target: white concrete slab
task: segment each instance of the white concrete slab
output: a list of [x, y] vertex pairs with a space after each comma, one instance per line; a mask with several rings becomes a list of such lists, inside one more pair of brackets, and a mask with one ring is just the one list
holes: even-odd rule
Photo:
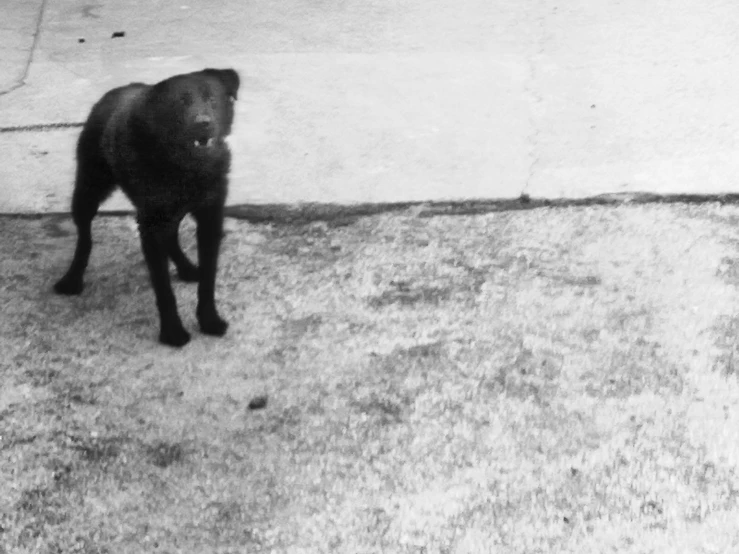
[[536, 132], [535, 162], [527, 191], [531, 196], [580, 197], [603, 193], [635, 191], [706, 194], [739, 192], [739, 101], [739, 36], [733, 23], [739, 16], [739, 3], [715, 1], [700, 2], [691, 0], [642, 2], [635, 0], [617, 2], [576, 0], [554, 8], [546, 21], [547, 31], [536, 59], [532, 85], [539, 98], [534, 113]]
[[[739, 37], [735, 30], [739, 4], [716, 0], [589, 0], [526, 2], [507, 0], [349, 0], [339, 3], [287, 0], [283, 2], [133, 1], [90, 4], [79, 0], [48, 0], [41, 34], [25, 85], [0, 97], [0, 127], [83, 120], [92, 103], [108, 88], [132, 81], [153, 81], [206, 66], [234, 66], [244, 78], [233, 139], [234, 162], [230, 203], [363, 202], [513, 198], [524, 192], [533, 197], [555, 198], [638, 191], [697, 194], [739, 192], [737, 142], [739, 135], [739, 82], [736, 69]], [[0, 146], [11, 161], [0, 168], [5, 193], [0, 211], [57, 211], [67, 209], [74, 169], [72, 154], [78, 129], [0, 134]], [[13, 0], [20, 29], [29, 29], [30, 5]], [[22, 33], [0, 39], [3, 53], [17, 43]], [[127, 208], [119, 198], [106, 206], [110, 209]], [[110, 38], [114, 31], [125, 31], [125, 38]]]

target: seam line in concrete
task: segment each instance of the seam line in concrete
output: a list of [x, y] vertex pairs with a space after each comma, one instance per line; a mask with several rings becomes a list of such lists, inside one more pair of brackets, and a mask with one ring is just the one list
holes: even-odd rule
[[526, 178], [522, 191], [522, 195], [526, 194], [532, 179], [541, 160], [541, 156], [538, 152], [538, 141], [540, 133], [537, 123], [537, 116], [535, 107], [543, 102], [543, 97], [536, 89], [537, 64], [544, 52], [545, 32], [546, 18], [542, 16], [538, 18], [537, 29], [538, 27], [537, 49], [536, 53], [528, 60], [528, 68], [527, 83], [525, 89], [533, 103], [529, 110], [529, 119], [531, 126], [531, 131], [527, 139], [529, 145], [531, 161], [528, 170]]
[[84, 122], [59, 122], [55, 123], [37, 124], [6, 126], [0, 127], [0, 133], [22, 132], [45, 131], [52, 131], [58, 129], [64, 129], [84, 126]]
[[35, 52], [38, 45], [42, 24], [47, 4], [47, 0], [42, 0], [36, 20], [36, 23], [33, 35], [33, 39], [28, 56], [26, 60], [24, 68], [19, 80], [8, 89], [0, 91], [0, 96], [3, 96], [20, 88], [26, 84], [25, 81], [28, 76], [29, 71], [34, 58]]

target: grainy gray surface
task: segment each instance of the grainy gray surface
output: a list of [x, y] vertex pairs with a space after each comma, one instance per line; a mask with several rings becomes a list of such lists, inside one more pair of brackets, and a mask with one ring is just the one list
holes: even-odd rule
[[[218, 282], [220, 305], [231, 326], [224, 340], [195, 335], [183, 351], [158, 346], [155, 309], [132, 218], [99, 218], [87, 289], [77, 300], [52, 296], [48, 289], [65, 267], [73, 243], [68, 218], [0, 219], [0, 472], [0, 548], [10, 552], [325, 552], [392, 553], [731, 552], [738, 539], [739, 387], [736, 374], [738, 209], [713, 205], [547, 209], [471, 216], [424, 218], [408, 212], [301, 225], [255, 225], [229, 220]], [[185, 325], [194, 330], [195, 287], [181, 283], [176, 291]], [[267, 396], [267, 407], [253, 412], [248, 404]], [[192, 247], [192, 227], [185, 227], [183, 244]]]

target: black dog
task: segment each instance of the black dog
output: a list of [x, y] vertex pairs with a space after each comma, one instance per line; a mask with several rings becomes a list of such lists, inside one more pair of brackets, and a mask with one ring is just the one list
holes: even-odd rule
[[[160, 341], [171, 346], [184, 346], [190, 338], [179, 317], [168, 269], [168, 257], [173, 260], [181, 280], [198, 282], [197, 318], [202, 332], [222, 337], [229, 325], [218, 315], [215, 305], [214, 290], [231, 156], [224, 138], [230, 134], [234, 112], [233, 105], [240, 83], [238, 74], [232, 69], [206, 69], [202, 71], [172, 77], [154, 85], [136, 83], [110, 90], [94, 105], [78, 140], [76, 179], [72, 202], [72, 215], [78, 231], [76, 250], [69, 270], [55, 285], [55, 292], [62, 294], [79, 294], [83, 288], [83, 276], [92, 247], [91, 223], [100, 205], [113, 191], [117, 183], [136, 207], [141, 244], [155, 294], [160, 317]], [[181, 251], [178, 238], [179, 223], [190, 212], [197, 223], [198, 268]]]

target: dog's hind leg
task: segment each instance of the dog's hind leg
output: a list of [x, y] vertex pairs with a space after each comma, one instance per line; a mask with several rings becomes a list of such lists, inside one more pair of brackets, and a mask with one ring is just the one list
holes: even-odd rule
[[[111, 170], [105, 161], [95, 155], [88, 155], [81, 147], [78, 151], [78, 162], [76, 179], [72, 201], [72, 215], [78, 234], [76, 247], [73, 259], [67, 273], [54, 285], [54, 289], [58, 294], [73, 295], [80, 294], [84, 287], [83, 276], [88, 263], [92, 246], [91, 225], [101, 203], [111, 194], [115, 187], [115, 180]], [[85, 134], [80, 138], [80, 146], [84, 145]]]
[[178, 221], [168, 221], [167, 217], [160, 214], [139, 212], [139, 228], [142, 248], [153, 288], [160, 317], [160, 334], [159, 339], [161, 343], [176, 347], [184, 346], [190, 339], [190, 335], [184, 328], [178, 313], [175, 296], [172, 287], [168, 267], [168, 242], [172, 233], [176, 234], [178, 226]]
[[221, 318], [216, 310], [214, 294], [219, 249], [223, 231], [223, 205], [213, 205], [203, 207], [193, 212], [197, 225], [198, 256], [200, 271], [200, 277], [198, 285], [198, 300], [196, 314], [202, 332], [210, 335], [221, 336], [225, 334], [229, 324]]
[[178, 229], [175, 229], [167, 238], [167, 253], [175, 265], [179, 277], [182, 281], [189, 282], [197, 282], [199, 278], [199, 271], [197, 266], [189, 260], [180, 247]]

